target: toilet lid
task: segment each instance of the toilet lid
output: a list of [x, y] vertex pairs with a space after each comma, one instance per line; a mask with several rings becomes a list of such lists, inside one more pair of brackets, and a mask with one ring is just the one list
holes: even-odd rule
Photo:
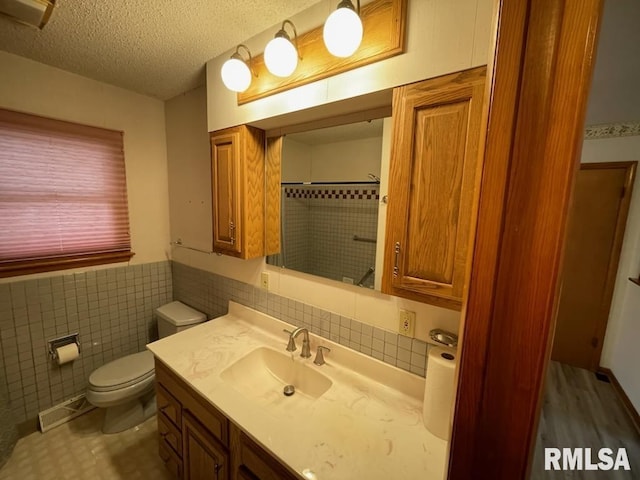
[[108, 363], [92, 372], [89, 378], [89, 382], [92, 389], [99, 391], [106, 391], [123, 388], [130, 385], [140, 382], [154, 375], [154, 355], [149, 351], [144, 351], [139, 353], [128, 355]]

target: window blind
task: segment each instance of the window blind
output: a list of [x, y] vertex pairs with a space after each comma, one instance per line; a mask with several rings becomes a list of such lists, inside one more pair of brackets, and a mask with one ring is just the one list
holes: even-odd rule
[[17, 264], [37, 264], [39, 260], [52, 265], [57, 260], [90, 256], [110, 257], [104, 254], [130, 253], [130, 238], [122, 132], [92, 127], [0, 109], [0, 270], [10, 270]]

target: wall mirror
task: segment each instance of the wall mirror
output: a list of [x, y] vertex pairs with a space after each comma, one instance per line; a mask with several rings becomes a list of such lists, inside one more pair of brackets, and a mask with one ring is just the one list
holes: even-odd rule
[[287, 134], [282, 138], [280, 196], [280, 253], [266, 257], [269, 264], [367, 288], [380, 289], [386, 210], [383, 200], [386, 190], [389, 156], [390, 118], [377, 118], [347, 124]]

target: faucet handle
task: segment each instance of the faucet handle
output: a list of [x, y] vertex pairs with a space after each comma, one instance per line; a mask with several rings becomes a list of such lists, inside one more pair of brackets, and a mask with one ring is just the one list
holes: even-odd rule
[[294, 337], [292, 336], [293, 332], [286, 329], [283, 329], [283, 333], [284, 332], [289, 334], [289, 338], [286, 350], [290, 352], [293, 352], [297, 350], [297, 346], [296, 346]]
[[326, 363], [324, 359], [324, 356], [323, 351], [331, 352], [330, 348], [323, 346], [318, 346], [317, 349], [316, 357], [314, 360], [314, 364], [315, 364], [320, 366]]

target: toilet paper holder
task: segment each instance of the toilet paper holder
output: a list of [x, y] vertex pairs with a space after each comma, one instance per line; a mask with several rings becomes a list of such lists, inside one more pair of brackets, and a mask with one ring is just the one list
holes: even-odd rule
[[80, 346], [79, 337], [79, 333], [78, 332], [53, 339], [48, 341], [49, 347], [49, 353], [53, 361], [57, 361], [57, 349], [64, 346], [74, 343], [76, 344], [79, 352], [81, 351]]
[[444, 330], [438, 329], [434, 329], [429, 332], [429, 337], [436, 343], [450, 347], [457, 347], [458, 341], [458, 336], [455, 334]]

